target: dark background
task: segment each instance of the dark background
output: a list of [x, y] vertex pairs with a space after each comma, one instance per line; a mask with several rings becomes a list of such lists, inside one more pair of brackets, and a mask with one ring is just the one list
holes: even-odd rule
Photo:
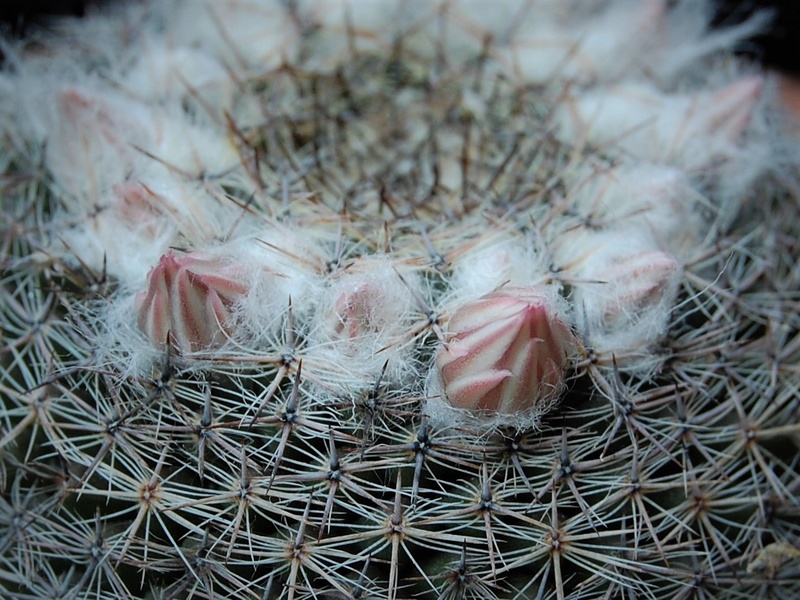
[[714, 20], [714, 25], [721, 26], [741, 22], [757, 10], [764, 9], [772, 10], [773, 16], [770, 29], [762, 35], [755, 38], [741, 52], [752, 56], [767, 66], [789, 73], [800, 75], [800, 0], [716, 0], [717, 11]]
[[[714, 22], [717, 27], [741, 22], [758, 9], [772, 9], [774, 16], [771, 29], [763, 35], [759, 36], [742, 48], [741, 52], [761, 61], [767, 66], [795, 74], [800, 75], [800, 0], [716, 0], [717, 7]], [[0, 18], [6, 29], [11, 31], [12, 35], [21, 36], [51, 16], [83, 16], [87, 8], [94, 4], [114, 2], [111, 0], [0, 0]]]
[[89, 0], [0, 0], [0, 17], [6, 28], [10, 28], [14, 35], [24, 35], [27, 29], [37, 21], [52, 16], [83, 16], [88, 5], [93, 3]]

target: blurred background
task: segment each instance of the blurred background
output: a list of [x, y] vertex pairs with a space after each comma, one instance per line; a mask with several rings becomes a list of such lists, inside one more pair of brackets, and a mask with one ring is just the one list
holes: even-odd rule
[[[781, 73], [781, 92], [785, 105], [800, 119], [800, 0], [714, 0], [713, 24], [717, 27], [723, 27], [743, 22], [757, 11], [768, 10], [772, 17], [770, 28], [740, 47], [740, 53], [760, 62], [765, 66]], [[3, 27], [14, 36], [23, 36], [41, 26], [46, 26], [48, 19], [60, 16], [82, 17], [95, 5], [123, 0], [0, 0], [0, 21]]]
[[[767, 9], [773, 13], [772, 27], [750, 43], [740, 51], [755, 58], [770, 67], [800, 76], [800, 0], [715, 0], [715, 15], [713, 21], [716, 26], [723, 26], [743, 22], [756, 11]], [[94, 5], [113, 2], [115, 0], [0, 0], [0, 18], [7, 29], [17, 36], [24, 35], [33, 28], [46, 24], [47, 19], [56, 16], [82, 16]]]

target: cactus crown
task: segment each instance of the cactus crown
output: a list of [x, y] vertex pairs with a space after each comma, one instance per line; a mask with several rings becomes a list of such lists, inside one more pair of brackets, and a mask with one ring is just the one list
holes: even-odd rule
[[0, 326], [0, 596], [11, 598], [364, 598], [794, 597], [800, 540], [797, 211], [794, 167], [769, 117], [769, 87], [728, 54], [758, 23], [709, 34], [694, 2], [604, 0], [519, 2], [512, 11], [489, 9], [481, 2], [236, 1], [132, 5], [9, 49], [0, 107], [4, 115]]

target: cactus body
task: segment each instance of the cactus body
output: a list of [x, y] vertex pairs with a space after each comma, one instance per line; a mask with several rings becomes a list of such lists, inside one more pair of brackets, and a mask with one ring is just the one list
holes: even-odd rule
[[618, 0], [510, 2], [499, 9], [472, 0], [387, 2], [325, 0], [140, 3], [9, 46], [2, 80], [2, 243], [0, 247], [0, 596], [7, 598], [405, 598], [438, 599], [796, 597], [800, 592], [800, 373], [797, 161], [774, 123], [768, 83], [729, 53], [756, 23], [712, 34], [701, 27], [700, 3]]

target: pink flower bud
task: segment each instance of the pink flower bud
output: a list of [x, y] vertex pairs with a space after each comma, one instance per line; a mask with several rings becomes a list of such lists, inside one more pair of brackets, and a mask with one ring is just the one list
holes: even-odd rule
[[565, 369], [573, 349], [574, 337], [568, 325], [560, 315], [558, 299], [543, 290], [535, 288], [506, 288], [486, 295], [459, 308], [450, 320], [448, 327], [449, 339], [446, 346], [440, 350], [436, 360], [444, 386], [445, 393], [453, 407], [509, 414], [540, 408], [560, 392]]
[[163, 222], [163, 213], [157, 206], [158, 199], [157, 195], [141, 183], [127, 181], [112, 185], [114, 196], [112, 207], [115, 216], [125, 225], [146, 231], [154, 237]]
[[657, 306], [672, 307], [677, 285], [676, 275], [681, 271], [678, 262], [671, 254], [658, 250], [651, 250], [625, 257], [620, 257], [609, 263], [604, 271], [599, 274], [613, 291], [605, 294], [607, 301], [602, 309], [603, 322], [609, 325], [620, 323], [627, 323], [636, 315]]
[[180, 353], [184, 353], [219, 346], [229, 332], [231, 316], [231, 306], [247, 289], [236, 269], [215, 258], [199, 257], [197, 253], [177, 257], [172, 252], [162, 256], [159, 262], [147, 275], [147, 288], [138, 294], [135, 301], [139, 326], [156, 347], [164, 347], [168, 341]]
[[377, 283], [363, 280], [351, 289], [340, 294], [334, 303], [333, 310], [328, 316], [331, 329], [339, 339], [355, 340], [368, 333], [379, 333], [386, 325], [385, 315], [377, 312], [388, 302], [382, 295], [383, 291]]
[[584, 238], [588, 256], [574, 267], [573, 301], [584, 321], [578, 327], [589, 337], [585, 341], [599, 353], [614, 354], [620, 364], [630, 363], [625, 356], [631, 353], [642, 355], [646, 348], [664, 336], [668, 324], [670, 312], [675, 304], [681, 276], [681, 266], [675, 256], [654, 247], [648, 239], [628, 230], [618, 230]]
[[712, 93], [707, 123], [709, 132], [719, 129], [721, 135], [731, 143], [736, 143], [747, 128], [751, 120], [753, 112], [761, 94], [764, 84], [763, 78], [752, 76], [740, 80]]
[[409, 316], [415, 304], [408, 287], [391, 262], [382, 258], [362, 258], [351, 262], [346, 272], [338, 273], [331, 279], [331, 283], [318, 304], [320, 321], [319, 333], [326, 342], [333, 342], [337, 349], [348, 352], [365, 350], [375, 343], [383, 347], [390, 339], [407, 333]]
[[568, 94], [566, 103], [558, 110], [559, 135], [568, 142], [588, 142], [599, 147], [616, 145], [625, 152], [640, 159], [660, 163], [664, 162], [692, 171], [700, 171], [735, 157], [740, 138], [749, 125], [764, 83], [759, 77], [749, 77], [715, 91], [702, 91], [691, 94], [665, 94], [653, 85], [641, 83], [623, 83], [609, 88]]

